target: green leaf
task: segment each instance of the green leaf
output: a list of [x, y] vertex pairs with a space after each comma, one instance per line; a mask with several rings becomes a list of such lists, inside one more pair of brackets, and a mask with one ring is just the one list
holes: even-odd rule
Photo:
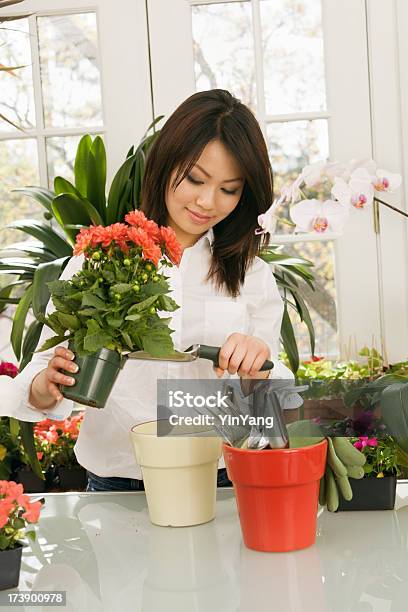
[[36, 532], [32, 529], [28, 530], [26, 530], [25, 533], [26, 537], [28, 537], [32, 542], [36, 541]]
[[125, 331], [121, 331], [121, 335], [125, 341], [126, 344], [130, 350], [133, 350], [133, 343], [131, 338], [129, 334]]
[[34, 274], [33, 285], [33, 311], [35, 318], [41, 313], [45, 313], [46, 307], [50, 297], [50, 292], [47, 283], [58, 279], [70, 258], [68, 257], [63, 257], [50, 262], [45, 263], [38, 266]]
[[139, 314], [131, 314], [126, 316], [125, 319], [131, 321], [136, 321], [141, 319], [141, 315]]
[[31, 307], [33, 292], [33, 286], [30, 285], [20, 300], [14, 315], [12, 329], [10, 338], [13, 349], [17, 359], [19, 360], [21, 355], [21, 349], [23, 334], [25, 326], [25, 323], [29, 308]]
[[100, 136], [96, 136], [92, 145], [88, 159], [88, 175], [87, 198], [92, 204], [98, 212], [101, 218], [105, 220], [106, 210], [105, 192], [106, 184], [106, 153], [104, 144], [102, 139]]
[[100, 298], [93, 294], [89, 293], [84, 293], [83, 295], [82, 302], [81, 306], [83, 307], [88, 306], [93, 307], [99, 310], [106, 311], [110, 310], [110, 306], [104, 301]]
[[171, 338], [169, 333], [149, 333], [146, 335], [142, 336], [143, 349], [147, 352], [154, 357], [164, 357], [171, 356], [174, 352], [174, 346]]
[[37, 476], [43, 480], [45, 480], [45, 477], [42, 471], [42, 469], [37, 457], [34, 439], [33, 426], [35, 424], [23, 421], [20, 421], [20, 427], [21, 437], [24, 449], [26, 453], [31, 467]]
[[408, 382], [392, 384], [383, 390], [381, 397], [381, 414], [384, 422], [390, 434], [396, 441], [399, 447], [406, 453], [408, 453]]
[[75, 185], [77, 189], [81, 194], [82, 196], [87, 197], [88, 191], [88, 160], [92, 144], [92, 139], [90, 135], [84, 135], [81, 139], [78, 146], [74, 165]]
[[13, 526], [17, 529], [23, 529], [25, 526], [25, 522], [22, 518], [16, 517], [13, 522]]
[[128, 314], [132, 314], [140, 312], [145, 309], [149, 307], [157, 300], [159, 296], [155, 295], [153, 295], [138, 303], [130, 307], [128, 311]]
[[294, 333], [293, 327], [288, 312], [286, 304], [285, 303], [282, 322], [281, 329], [281, 337], [284, 349], [287, 355], [292, 371], [296, 374], [299, 367], [299, 355], [297, 347], [296, 339]]
[[[124, 319], [121, 317], [108, 316], [106, 319], [106, 321], [110, 327], [119, 328], [123, 325]], [[139, 316], [137, 315], [136, 315], [134, 316]], [[128, 318], [127, 316], [126, 319]]]
[[17, 192], [23, 195], [25, 195], [33, 199], [39, 203], [50, 213], [52, 213], [51, 205], [54, 197], [54, 193], [49, 190], [42, 187], [32, 186], [25, 186], [27, 187], [17, 188], [12, 190], [12, 192]]
[[130, 284], [126, 283], [117, 283], [111, 287], [112, 292], [115, 293], [124, 294], [129, 292], [132, 290], [132, 286]]
[[127, 159], [124, 162], [114, 177], [109, 191], [107, 209], [107, 218], [106, 220], [108, 225], [121, 220], [118, 215], [120, 202], [133, 168], [135, 161], [135, 154]]
[[[84, 350], [93, 353], [103, 348], [107, 344], [111, 341], [111, 335], [107, 332], [101, 330], [99, 326], [97, 326], [97, 330], [94, 326], [88, 326], [88, 332], [84, 339]], [[91, 320], [86, 323], [94, 323], [97, 325], [96, 321]]]
[[[52, 206], [53, 211], [57, 220], [66, 232], [65, 224], [76, 224], [88, 226], [92, 224], [97, 225], [104, 225], [104, 221], [95, 207], [83, 196], [79, 197], [74, 194], [71, 193], [58, 195], [54, 200]], [[70, 229], [68, 231], [71, 237], [77, 231]]]
[[72, 248], [69, 244], [55, 229], [51, 228], [48, 224], [30, 219], [24, 219], [22, 220], [14, 221], [6, 226], [6, 228], [19, 230], [31, 235], [44, 244], [44, 246], [58, 257], [71, 256], [72, 254]]
[[30, 325], [24, 337], [23, 345], [22, 350], [22, 359], [19, 365], [20, 373], [31, 360], [34, 352], [37, 347], [41, 334], [43, 326], [41, 322], [37, 321], [33, 321]]
[[160, 309], [162, 310], [169, 311], [174, 311], [178, 309], [179, 307], [175, 300], [168, 296], [164, 295], [160, 295], [159, 298]]
[[55, 196], [53, 197], [63, 194], [72, 194], [78, 197], [82, 197], [80, 193], [71, 182], [60, 176], [56, 176], [54, 180], [54, 184]]
[[56, 310], [48, 315], [43, 319], [43, 315], [39, 315], [38, 321], [43, 322], [57, 334], [61, 336], [65, 334], [66, 329], [60, 322], [59, 318], [59, 314]]
[[80, 322], [77, 316], [71, 314], [67, 314], [62, 312], [58, 312], [57, 315], [59, 320], [63, 326], [67, 329], [71, 331], [76, 331], [80, 326]]
[[292, 292], [293, 297], [296, 303], [297, 309], [300, 317], [302, 321], [306, 324], [309, 334], [311, 350], [311, 354], [314, 355], [315, 353], [315, 332], [313, 323], [308, 309], [304, 301], [299, 292]]
[[67, 339], [67, 337], [58, 335], [59, 336], [54, 336], [51, 338], [47, 339], [37, 351], [34, 351], [37, 353], [45, 351], [56, 346], [60, 344], [63, 344]]

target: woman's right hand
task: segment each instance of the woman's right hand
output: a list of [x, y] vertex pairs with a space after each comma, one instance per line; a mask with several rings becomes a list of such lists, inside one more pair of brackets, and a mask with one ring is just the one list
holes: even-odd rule
[[75, 379], [61, 372], [60, 370], [76, 373], [78, 370], [78, 365], [72, 362], [75, 356], [69, 349], [59, 346], [54, 349], [54, 355], [49, 361], [46, 369], [42, 370], [33, 380], [30, 390], [30, 403], [40, 409], [48, 408], [54, 406], [56, 402], [64, 399], [58, 386], [59, 384], [71, 386], [75, 383]]

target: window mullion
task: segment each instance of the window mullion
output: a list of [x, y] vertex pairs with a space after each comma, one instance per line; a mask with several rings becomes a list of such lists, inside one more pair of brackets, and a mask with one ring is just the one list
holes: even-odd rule
[[324, 234], [320, 234], [311, 232], [310, 233], [294, 234], [274, 234], [270, 236], [270, 245], [281, 244], [301, 243], [308, 242], [323, 242], [335, 240], [339, 238], [341, 234], [333, 232], [325, 232]]
[[252, 17], [253, 39], [254, 44], [255, 62], [256, 91], [257, 101], [257, 117], [265, 137], [266, 137], [266, 112], [265, 97], [264, 76], [263, 63], [262, 32], [260, 8], [259, 0], [251, 0]]
[[34, 96], [37, 136], [37, 144], [39, 169], [40, 185], [44, 187], [48, 188], [48, 178], [46, 148], [46, 141], [44, 133], [44, 120], [40, 64], [38, 35], [36, 18], [35, 14], [28, 17], [29, 25], [31, 52]]
[[330, 119], [331, 116], [329, 112], [325, 111], [318, 111], [314, 112], [310, 111], [311, 112], [295, 113], [284, 114], [268, 115], [266, 117], [266, 123], [285, 123], [297, 121], [307, 121], [321, 119]]

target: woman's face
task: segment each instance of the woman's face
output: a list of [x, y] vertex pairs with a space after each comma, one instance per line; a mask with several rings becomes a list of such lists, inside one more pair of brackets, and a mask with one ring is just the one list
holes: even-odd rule
[[224, 145], [217, 139], [207, 144], [195, 165], [174, 191], [171, 186], [176, 174], [176, 169], [171, 175], [166, 195], [166, 204], [168, 215], [167, 223], [175, 230], [178, 239], [184, 247], [192, 246], [205, 232], [229, 215], [236, 207], [240, 199], [244, 185], [243, 173], [237, 161]]

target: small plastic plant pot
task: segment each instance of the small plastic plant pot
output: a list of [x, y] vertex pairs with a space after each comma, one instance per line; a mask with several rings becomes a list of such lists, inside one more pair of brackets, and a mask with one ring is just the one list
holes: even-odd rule
[[382, 510], [394, 510], [396, 494], [397, 476], [386, 476], [381, 478], [367, 477], [360, 479], [349, 479], [353, 494], [353, 498], [349, 501], [345, 501], [340, 495], [338, 511], [359, 511]]
[[131, 431], [132, 439], [137, 463], [141, 466], [150, 519], [152, 523], [161, 526], [170, 526], [177, 527], [197, 525], [211, 521], [215, 516], [218, 462], [222, 452], [222, 440], [210, 430], [198, 429], [196, 433], [183, 435], [158, 435], [157, 420], [135, 425]]
[[[115, 351], [104, 348], [95, 353], [84, 357], [76, 355], [74, 360], [79, 368], [78, 373], [66, 372], [67, 375], [75, 379], [75, 385], [72, 386], [60, 385], [60, 390], [64, 397], [77, 403], [93, 407], [100, 408], [104, 407], [112, 390], [118, 376], [127, 359]], [[69, 349], [75, 353], [74, 345], [69, 342]]]
[[327, 441], [323, 440], [315, 445], [299, 448], [251, 450], [234, 448], [224, 443], [223, 452], [228, 475], [234, 486], [244, 544], [251, 549], [268, 552], [285, 552], [306, 548], [314, 544], [316, 537], [316, 522], [318, 507], [319, 482], [324, 473], [326, 463]]

